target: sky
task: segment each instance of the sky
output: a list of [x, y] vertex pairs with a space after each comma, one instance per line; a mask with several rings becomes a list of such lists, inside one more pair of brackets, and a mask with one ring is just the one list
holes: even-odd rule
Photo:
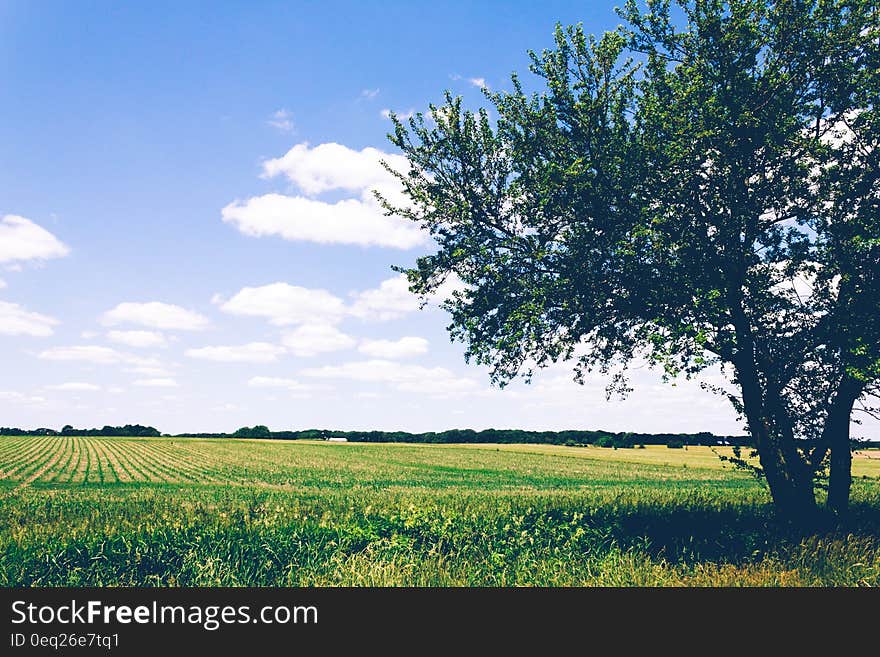
[[[510, 72], [527, 73], [528, 51], [551, 47], [554, 24], [583, 22], [590, 33], [613, 29], [619, 22], [609, 2], [285, 2], [185, 3], [35, 2], [6, 0], [0, 9], [0, 426], [91, 427], [141, 422], [168, 432], [226, 431], [261, 423], [275, 430], [317, 428], [429, 431], [452, 428], [601, 429], [616, 431], [741, 433], [742, 425], [727, 402], [691, 381], [664, 384], [657, 373], [639, 367], [631, 373], [635, 390], [626, 400], [606, 399], [604, 377], [591, 375], [584, 386], [573, 383], [569, 364], [559, 364], [537, 374], [531, 385], [515, 382], [502, 390], [489, 385], [488, 370], [464, 363], [464, 345], [449, 342], [446, 314], [433, 303], [423, 309], [391, 266], [412, 264], [432, 243], [413, 223], [383, 216], [372, 199], [371, 189], [395, 190], [378, 161], [400, 158], [387, 138], [390, 111], [405, 117], [452, 92], [474, 108], [483, 103], [481, 88], [508, 89]], [[710, 371], [703, 380], [718, 383], [720, 374]]]

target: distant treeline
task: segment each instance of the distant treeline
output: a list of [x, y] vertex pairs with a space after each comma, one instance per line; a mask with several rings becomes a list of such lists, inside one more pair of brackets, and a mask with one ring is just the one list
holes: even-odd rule
[[100, 429], [96, 428], [88, 429], [77, 429], [68, 424], [59, 431], [47, 428], [41, 428], [30, 430], [15, 428], [0, 427], [0, 435], [14, 436], [23, 435], [51, 435], [74, 436], [115, 436], [138, 437], [158, 437], [162, 435], [160, 431], [153, 427], [136, 424], [134, 425], [129, 424], [122, 426], [105, 426]]
[[745, 446], [749, 444], [749, 436], [720, 436], [707, 432], [693, 434], [677, 433], [648, 434], [644, 433], [577, 430], [551, 431], [530, 431], [514, 429], [489, 429], [478, 431], [470, 429], [454, 429], [438, 432], [411, 433], [400, 431], [342, 431], [313, 429], [297, 431], [271, 431], [265, 426], [260, 425], [253, 427], [243, 427], [231, 434], [215, 433], [185, 434], [186, 436], [206, 438], [259, 438], [284, 440], [342, 438], [350, 442], [443, 443], [514, 443], [568, 445], [592, 445], [608, 447], [636, 447], [640, 445], [666, 445], [677, 447], [688, 445], [714, 445], [725, 444]]
[[[438, 432], [413, 433], [400, 431], [341, 431], [325, 429], [312, 429], [293, 431], [272, 431], [263, 424], [252, 427], [243, 427], [232, 433], [192, 433], [178, 434], [173, 437], [220, 438], [255, 438], [285, 440], [321, 440], [329, 438], [343, 438], [350, 442], [440, 443], [515, 443], [566, 445], [592, 445], [608, 447], [635, 447], [639, 445], [668, 445], [673, 446], [730, 444], [748, 446], [748, 436], [720, 436], [707, 432], [693, 434], [675, 433], [648, 434], [644, 433], [577, 430], [553, 431], [530, 431], [514, 429], [489, 429], [478, 431], [470, 429], [454, 429]], [[106, 426], [102, 428], [80, 429], [67, 425], [59, 431], [47, 428], [29, 430], [0, 427], [0, 435], [122, 436], [151, 437], [167, 436], [154, 427], [132, 424], [121, 426]]]
[[[252, 427], [243, 427], [232, 433], [190, 433], [178, 434], [169, 437], [221, 438], [256, 438], [282, 440], [324, 440], [330, 438], [343, 438], [350, 442], [393, 443], [455, 443], [542, 444], [576, 446], [583, 445], [624, 448], [652, 445], [666, 445], [670, 447], [725, 445], [750, 446], [749, 436], [717, 435], [709, 432], [691, 433], [655, 433], [615, 432], [596, 430], [531, 431], [514, 429], [489, 429], [478, 431], [470, 429], [454, 429], [437, 432], [414, 433], [399, 431], [341, 431], [325, 429], [313, 429], [293, 431], [272, 431], [263, 424]], [[77, 429], [68, 424], [59, 431], [50, 428], [26, 429], [0, 427], [0, 435], [124, 436], [143, 437], [169, 436], [150, 426], [132, 424], [121, 426], [105, 426], [100, 429]], [[880, 446], [878, 441], [853, 440], [853, 447]]]

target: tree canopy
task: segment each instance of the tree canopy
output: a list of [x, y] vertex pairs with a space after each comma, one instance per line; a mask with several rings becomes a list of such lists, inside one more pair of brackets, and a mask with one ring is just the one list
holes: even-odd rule
[[841, 513], [847, 508], [851, 483], [850, 419], [855, 403], [864, 404], [880, 380], [880, 115], [880, 10], [871, 0], [655, 0], [642, 4], [629, 0], [619, 12], [626, 24], [597, 38], [576, 26], [556, 28], [555, 48], [531, 54], [531, 68], [544, 90], [529, 94], [517, 75], [509, 92], [484, 92], [492, 110], [471, 111], [447, 92], [446, 102], [395, 126], [391, 140], [409, 158], [410, 170], [397, 172], [406, 202], [383, 201], [388, 211], [415, 221], [432, 233], [438, 247], [406, 270], [413, 292], [429, 294], [452, 275], [464, 284], [445, 304], [451, 315], [450, 334], [465, 343], [467, 360], [490, 366], [493, 380], [500, 384], [556, 361], [572, 361], [576, 379], [594, 369], [611, 375], [611, 387], [626, 392], [625, 366], [639, 359], [662, 368], [667, 376], [690, 376], [716, 364], [725, 368], [734, 387], [721, 389], [744, 418], [777, 509], [788, 517], [807, 517], [815, 510], [815, 484], [828, 476], [828, 506]]

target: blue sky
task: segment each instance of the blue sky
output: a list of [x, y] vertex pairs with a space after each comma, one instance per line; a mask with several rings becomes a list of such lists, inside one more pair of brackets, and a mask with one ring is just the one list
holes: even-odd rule
[[578, 387], [564, 366], [540, 374], [532, 385], [491, 389], [486, 371], [463, 364], [462, 346], [448, 343], [445, 314], [435, 307], [420, 311], [389, 267], [409, 264], [431, 244], [412, 227], [383, 217], [371, 205], [369, 189], [389, 184], [375, 164], [380, 156], [392, 155], [385, 112], [422, 110], [449, 89], [475, 107], [481, 102], [480, 85], [504, 88], [512, 71], [526, 71], [528, 50], [551, 46], [554, 22], [583, 22], [591, 32], [609, 29], [619, 23], [609, 3], [559, 2], [384, 2], [138, 3], [0, 2], [0, 242], [0, 417], [0, 426], [87, 426], [140, 422], [168, 431], [219, 431], [262, 422], [275, 429], [319, 427], [437, 430], [453, 427], [737, 432], [741, 429], [727, 403], [687, 381], [671, 387], [647, 370], [635, 371], [636, 390], [627, 401], [606, 401], [601, 377]]

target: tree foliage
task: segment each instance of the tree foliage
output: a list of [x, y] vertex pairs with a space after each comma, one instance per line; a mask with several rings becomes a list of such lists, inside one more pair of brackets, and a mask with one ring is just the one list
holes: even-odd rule
[[253, 427], [241, 427], [232, 434], [233, 437], [242, 438], [271, 438], [271, 431], [264, 425], [257, 425]]
[[468, 111], [457, 97], [396, 125], [390, 140], [409, 158], [411, 170], [398, 173], [407, 203], [384, 202], [388, 211], [417, 222], [433, 235], [438, 248], [406, 270], [413, 292], [429, 294], [452, 275], [464, 284], [447, 302], [452, 337], [466, 343], [466, 359], [489, 367], [499, 385], [556, 361], [573, 361], [576, 379], [592, 369], [612, 375], [610, 387], [626, 393], [625, 366], [639, 359], [663, 369], [666, 376], [690, 376], [718, 363], [735, 386], [721, 389], [745, 419], [777, 508], [790, 517], [806, 517], [815, 509], [814, 483], [830, 470], [828, 504], [838, 512], [846, 509], [851, 481], [850, 418], [855, 402], [867, 399], [880, 377], [880, 194], [879, 163], [880, 9], [870, 0], [653, 0], [643, 5], [631, 0], [619, 11], [626, 25], [596, 38], [576, 26], [556, 29], [555, 48], [531, 54], [531, 68], [544, 90], [528, 94], [516, 75], [510, 92], [485, 92], [493, 110]]

